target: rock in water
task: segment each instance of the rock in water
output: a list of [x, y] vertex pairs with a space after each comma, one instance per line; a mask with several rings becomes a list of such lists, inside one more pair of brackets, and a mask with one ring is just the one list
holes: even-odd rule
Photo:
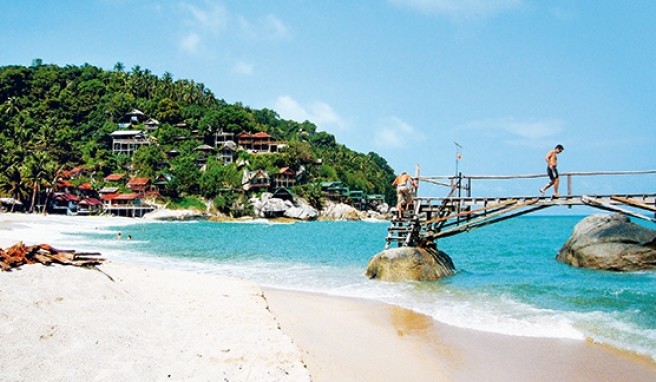
[[574, 266], [602, 270], [623, 271], [656, 270], [656, 231], [641, 226], [632, 222], [625, 216], [620, 214], [606, 215], [597, 214], [587, 217], [576, 225], [570, 238], [560, 250], [556, 258], [557, 260]]
[[377, 254], [370, 260], [365, 274], [368, 277], [388, 281], [407, 281], [411, 280], [422, 281], [431, 281], [443, 277], [452, 275], [455, 270], [454, 264], [449, 256], [444, 252], [432, 248], [410, 247], [399, 247], [385, 250]]

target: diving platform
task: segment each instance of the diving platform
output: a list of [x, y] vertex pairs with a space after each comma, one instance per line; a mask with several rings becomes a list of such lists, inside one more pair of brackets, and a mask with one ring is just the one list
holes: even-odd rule
[[[474, 229], [555, 206], [587, 206], [607, 211], [619, 213], [636, 218], [656, 223], [656, 193], [643, 193], [600, 195], [588, 194], [572, 195], [572, 177], [577, 176], [604, 175], [639, 175], [656, 174], [656, 170], [642, 171], [580, 173], [561, 173], [561, 180], [566, 179], [567, 194], [558, 196], [527, 196], [475, 197], [471, 196], [471, 179], [511, 179], [544, 177], [544, 175], [487, 176], [468, 177], [461, 174], [453, 177], [420, 177], [417, 170], [416, 180], [448, 186], [450, 190], [446, 197], [414, 197], [410, 210], [404, 211], [402, 219], [395, 217], [388, 228], [385, 249], [394, 244], [401, 246], [434, 246], [437, 240], [470, 231]], [[438, 179], [449, 179], [449, 183], [434, 182]]]

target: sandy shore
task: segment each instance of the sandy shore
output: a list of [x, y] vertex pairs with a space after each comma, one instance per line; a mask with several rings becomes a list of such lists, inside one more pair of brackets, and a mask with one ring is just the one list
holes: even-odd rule
[[[262, 288], [247, 280], [131, 264], [112, 259], [99, 267], [103, 272], [73, 267], [30, 265], [13, 272], [0, 273], [0, 381], [62, 380], [94, 380], [323, 381], [646, 381], [656, 380], [656, 365], [650, 359], [583, 341], [513, 337], [462, 329], [441, 324], [426, 316], [393, 306], [368, 301]], [[4, 248], [20, 240], [30, 244], [45, 242], [65, 248], [71, 247], [61, 232], [132, 223], [131, 219], [50, 217], [0, 214], [0, 245]]]

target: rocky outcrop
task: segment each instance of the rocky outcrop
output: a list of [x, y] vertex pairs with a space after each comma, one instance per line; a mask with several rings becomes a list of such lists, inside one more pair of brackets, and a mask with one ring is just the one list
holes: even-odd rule
[[317, 218], [318, 214], [314, 208], [299, 199], [294, 202], [277, 198], [273, 198], [271, 193], [264, 193], [258, 198], [253, 198], [250, 200], [255, 216], [261, 218], [269, 218], [286, 217], [301, 220], [313, 220]]
[[560, 261], [574, 266], [602, 270], [623, 271], [656, 270], [656, 231], [641, 226], [632, 222], [626, 217], [620, 214], [611, 215], [594, 215], [587, 217], [576, 225], [570, 238], [560, 250], [556, 258]]
[[410, 247], [399, 247], [385, 250], [377, 254], [370, 260], [365, 274], [368, 277], [388, 281], [430, 281], [439, 279], [439, 278], [452, 275], [455, 271], [455, 267], [450, 257], [444, 252], [432, 248]]
[[319, 216], [323, 220], [387, 220], [391, 219], [392, 215], [388, 214], [388, 208], [387, 204], [382, 204], [375, 210], [361, 211], [348, 204], [331, 202], [329, 201], [324, 204]]
[[300, 220], [313, 220], [317, 218], [318, 214], [316, 210], [310, 206], [306, 204], [300, 204], [297, 206], [293, 206], [284, 212], [284, 216], [290, 218]]
[[202, 219], [207, 218], [207, 214], [203, 212], [191, 210], [175, 210], [164, 208], [160, 208], [151, 212], [144, 214], [143, 218], [148, 220], [171, 221], [178, 221]]

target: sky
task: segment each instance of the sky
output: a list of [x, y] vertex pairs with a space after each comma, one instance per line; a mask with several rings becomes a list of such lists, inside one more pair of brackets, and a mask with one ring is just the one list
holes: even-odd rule
[[[458, 170], [465, 175], [544, 174], [546, 152], [561, 143], [566, 149], [559, 157], [559, 172], [656, 170], [656, 1], [498, 0], [282, 0], [270, 1], [152, 0], [20, 1], [0, 0], [0, 65], [31, 65], [34, 59], [61, 66], [91, 64], [111, 71], [120, 61], [128, 71], [136, 65], [159, 76], [167, 72], [175, 79], [189, 79], [203, 84], [219, 98], [258, 109], [271, 108], [284, 119], [309, 120], [350, 148], [365, 153], [373, 151], [384, 157], [395, 170], [414, 174], [418, 165], [422, 176], [450, 176]], [[573, 177], [571, 190], [575, 193], [656, 193], [656, 174], [637, 176]], [[473, 181], [473, 195], [536, 194], [547, 178], [514, 181]], [[444, 187], [426, 186], [421, 191], [439, 197], [445, 192]]]

